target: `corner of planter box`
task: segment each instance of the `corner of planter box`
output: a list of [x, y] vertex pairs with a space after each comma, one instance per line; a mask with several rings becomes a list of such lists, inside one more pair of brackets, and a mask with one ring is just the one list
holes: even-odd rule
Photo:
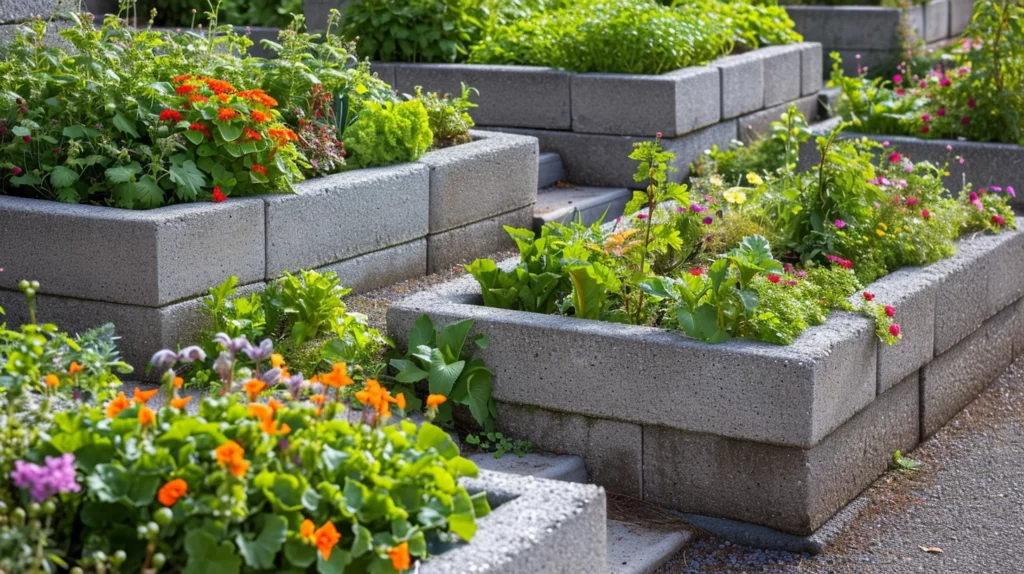
[[767, 108], [797, 99], [801, 95], [802, 83], [802, 54], [803, 48], [798, 44], [763, 47], [755, 52], [763, 55], [764, 61], [764, 98], [763, 107]]
[[43, 294], [148, 307], [161, 307], [176, 301], [203, 294], [211, 287], [235, 274], [243, 284], [263, 279], [265, 231], [263, 201], [255, 198], [232, 199], [222, 203], [180, 204], [142, 211], [5, 196], [0, 196], [0, 240], [6, 272], [0, 276], [0, 288], [15, 290], [20, 279], [39, 280]]
[[539, 144], [535, 137], [507, 133], [472, 130], [470, 134], [474, 141], [427, 153], [417, 162], [430, 167], [429, 233], [433, 234], [454, 229], [534, 204], [537, 197]]
[[950, 37], [950, 20], [951, 0], [931, 0], [923, 6], [924, 16], [923, 39], [926, 43], [930, 43], [946, 39]]
[[727, 56], [715, 60], [708, 64], [720, 70], [721, 119], [729, 119], [760, 110], [764, 105], [764, 57], [758, 50], [742, 54]]
[[479, 519], [477, 532], [471, 541], [427, 560], [419, 570], [424, 574], [462, 574], [468, 572], [500, 572], [504, 574], [533, 574], [539, 572], [580, 572], [607, 573], [606, 497], [603, 489], [597, 486], [534, 478], [481, 470], [478, 479], [463, 479], [463, 485], [472, 492], [485, 491], [494, 510], [487, 516]]
[[321, 267], [423, 238], [428, 233], [430, 174], [428, 166], [417, 163], [409, 163], [377, 168], [360, 169], [308, 180], [299, 184], [295, 195], [264, 196], [263, 200], [266, 204], [266, 256], [265, 279], [276, 279], [282, 272]]
[[800, 94], [803, 96], [816, 95], [823, 88], [824, 84], [822, 69], [824, 69], [823, 54], [822, 44], [818, 42], [804, 42], [799, 44], [801, 55], [801, 89]]

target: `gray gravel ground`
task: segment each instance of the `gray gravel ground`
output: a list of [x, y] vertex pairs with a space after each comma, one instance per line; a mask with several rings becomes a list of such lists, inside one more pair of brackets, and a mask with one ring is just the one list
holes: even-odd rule
[[[872, 500], [868, 507], [824, 554], [814, 556], [752, 549], [732, 545], [706, 534], [660, 569], [657, 574], [710, 572], [833, 573], [1024, 573], [1024, 361], [1023, 357], [962, 413], [908, 456], [926, 463], [922, 470], [909, 475], [893, 472], [882, 477], [862, 495]], [[941, 551], [926, 552], [922, 547]]]

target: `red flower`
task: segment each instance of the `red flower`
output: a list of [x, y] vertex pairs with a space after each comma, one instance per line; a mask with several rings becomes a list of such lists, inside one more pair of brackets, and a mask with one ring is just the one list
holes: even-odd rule
[[165, 109], [160, 113], [159, 117], [160, 121], [172, 122], [176, 123], [182, 121], [183, 117], [178, 111], [170, 109]]
[[961, 123], [964, 125], [968, 125], [970, 120], [969, 117], [966, 116], [962, 118]]
[[875, 295], [872, 293], [865, 291], [862, 295], [866, 301], [872, 301], [875, 299]]
[[197, 89], [196, 86], [188, 84], [184, 84], [176, 87], [176, 94], [181, 95], [189, 94], [193, 92]]
[[180, 84], [189, 80], [193, 78], [191, 74], [187, 74], [185, 75], [181, 75], [173, 77], [172, 81], [176, 84]]
[[773, 274], [769, 274], [767, 278], [769, 282], [773, 283], [779, 283], [781, 279], [779, 275]]
[[188, 129], [192, 131], [200, 131], [208, 136], [210, 135], [209, 131], [207, 127], [201, 123], [197, 122], [192, 122]]
[[889, 317], [894, 317], [896, 311], [894, 307], [890, 305], [886, 305], [884, 308], [885, 314]]
[[692, 275], [695, 276], [699, 276], [703, 275], [704, 271], [702, 268], [696, 267], [695, 268], [691, 268], [687, 271]]
[[218, 203], [225, 201], [228, 197], [222, 193], [219, 186], [215, 186], [212, 193], [213, 197], [213, 202]]
[[919, 199], [914, 197], [912, 197], [906, 199], [906, 205], [910, 206], [915, 205], [919, 203]]
[[995, 224], [1002, 226], [1005, 224], [1005, 219], [1002, 217], [998, 215], [993, 215], [991, 221]]
[[244, 128], [244, 133], [247, 139], [255, 141], [261, 141], [262, 137], [259, 133], [254, 130], [250, 128]]
[[901, 154], [897, 152], [893, 152], [895, 153], [890, 154], [888, 159], [892, 163], [897, 163], [901, 161]]
[[207, 87], [217, 95], [234, 93], [236, 90], [231, 84], [225, 81], [211, 78], [204, 78], [203, 80]]
[[922, 210], [921, 214], [924, 219], [929, 219], [930, 215], [930, 211], [926, 209], [924, 210]]
[[898, 324], [894, 324], [890, 325], [889, 330], [890, 334], [894, 337], [899, 337], [900, 335], [900, 328]]
[[251, 168], [252, 172], [258, 173], [265, 177], [267, 176], [267, 169], [263, 166], [258, 164], [254, 164]]
[[228, 121], [238, 116], [238, 112], [232, 108], [220, 108], [218, 111], [218, 118], [222, 121]]
[[921, 127], [921, 132], [924, 133], [928, 133], [930, 130], [929, 126], [925, 125]]

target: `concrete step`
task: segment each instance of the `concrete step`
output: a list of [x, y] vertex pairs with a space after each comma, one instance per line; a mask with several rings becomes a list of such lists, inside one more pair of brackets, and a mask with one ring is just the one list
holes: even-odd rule
[[488, 470], [570, 482], [588, 483], [588, 476], [582, 458], [574, 455], [559, 455], [543, 453], [527, 453], [522, 458], [513, 453], [507, 453], [500, 458], [496, 459], [493, 454], [484, 452], [473, 454], [467, 457], [475, 463], [479, 468]]
[[565, 179], [565, 173], [563, 164], [559, 153], [546, 152], [539, 155], [539, 169], [538, 188], [542, 190], [554, 185], [557, 182]]
[[565, 224], [576, 219], [577, 215], [581, 216], [583, 225], [589, 225], [597, 221], [604, 215], [605, 222], [621, 216], [626, 205], [632, 196], [632, 191], [625, 188], [606, 188], [574, 186], [572, 187], [555, 187], [542, 190], [538, 195], [534, 210], [534, 229], [538, 230], [546, 223], [554, 221]]
[[607, 563], [610, 574], [651, 574], [664, 564], [692, 540], [694, 534], [690, 531], [669, 528], [664, 526], [627, 522], [609, 519], [607, 523], [607, 536], [608, 552]]

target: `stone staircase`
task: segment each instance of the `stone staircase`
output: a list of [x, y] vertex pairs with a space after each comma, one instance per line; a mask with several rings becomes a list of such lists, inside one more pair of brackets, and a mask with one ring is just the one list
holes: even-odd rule
[[[607, 523], [607, 561], [609, 574], [651, 574], [692, 541], [694, 534], [691, 530], [654, 523], [643, 518], [640, 513], [620, 510], [614, 513], [617, 519], [608, 518]], [[482, 469], [554, 480], [583, 483], [589, 482], [582, 457], [577, 456], [533, 452], [521, 457], [509, 453], [496, 460], [491, 453], [479, 453], [467, 456]]]
[[622, 215], [626, 204], [632, 196], [632, 191], [625, 188], [605, 188], [573, 185], [565, 182], [565, 173], [561, 158], [558, 153], [540, 153], [539, 160], [538, 196], [534, 209], [533, 227], [537, 233], [544, 224], [553, 221], [565, 224], [577, 219], [586, 226], [598, 221], [610, 221]]

